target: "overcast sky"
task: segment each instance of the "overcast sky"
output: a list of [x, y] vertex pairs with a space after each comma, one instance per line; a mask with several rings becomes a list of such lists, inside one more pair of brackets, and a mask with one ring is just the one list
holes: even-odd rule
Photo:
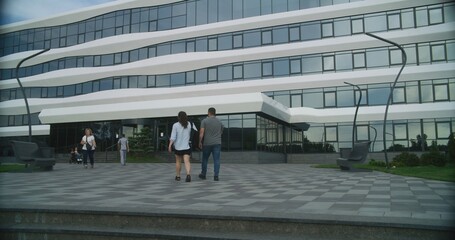
[[40, 18], [78, 9], [94, 5], [115, 1], [116, 0], [0, 0], [0, 25], [2, 25], [36, 18]]

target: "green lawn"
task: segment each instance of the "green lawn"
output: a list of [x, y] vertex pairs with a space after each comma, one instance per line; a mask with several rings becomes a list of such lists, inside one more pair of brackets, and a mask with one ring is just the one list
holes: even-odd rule
[[[26, 172], [31, 170], [27, 168], [26, 169], [24, 164], [17, 164], [14, 163], [10, 164], [0, 164], [0, 173], [3, 172]], [[36, 166], [34, 170], [33, 168], [33, 171], [43, 171], [43, 169], [37, 167]]]
[[[455, 164], [449, 164], [444, 167], [426, 166], [406, 167], [392, 168], [388, 169], [384, 167], [373, 166], [369, 165], [356, 165], [357, 168], [369, 169], [398, 175], [416, 177], [427, 179], [446, 181], [451, 182], [455, 182]], [[335, 164], [321, 164], [317, 165], [313, 165], [312, 167], [319, 168], [340, 168]]]

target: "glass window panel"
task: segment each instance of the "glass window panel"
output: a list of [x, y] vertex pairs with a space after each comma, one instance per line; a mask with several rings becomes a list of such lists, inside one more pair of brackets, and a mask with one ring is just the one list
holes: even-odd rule
[[292, 59], [290, 60], [291, 74], [301, 73], [301, 59]]
[[321, 28], [319, 23], [313, 23], [309, 24], [306, 24], [301, 26], [301, 32], [300, 30], [301, 35], [301, 39], [304, 40], [320, 39], [321, 37]]
[[261, 32], [262, 40], [262, 45], [264, 45], [271, 44], [272, 42], [272, 31], [263, 31]]
[[[424, 120], [423, 127], [424, 135], [423, 133], [423, 138], [427, 140], [435, 139], [436, 137], [435, 127], [435, 123], [434, 120]], [[431, 145], [431, 140], [430, 143]]]
[[445, 45], [441, 44], [442, 45], [432, 45], [431, 48], [431, 57], [432, 61], [445, 61], [446, 59], [445, 55], [446, 51], [445, 49]]
[[154, 76], [148, 76], [148, 80], [147, 85], [150, 89], [150, 87], [155, 87], [156, 85], [156, 77]]
[[260, 0], [249, 0], [247, 1], [243, 1], [243, 17], [245, 18], [249, 17], [258, 16], [260, 15], [260, 9], [261, 11], [260, 4]]
[[416, 64], [417, 62], [416, 48], [414, 44], [410, 45], [408, 45], [404, 47], [405, 53], [406, 51], [407, 59], [407, 64]]
[[178, 4], [173, 4], [172, 9], [172, 16], [178, 16], [186, 14], [186, 5], [185, 3], [182, 3]]
[[100, 89], [101, 91], [105, 90], [109, 90], [112, 89], [113, 85], [113, 83], [112, 79], [104, 79], [100, 80]]
[[286, 26], [285, 28], [273, 29], [273, 42], [274, 44], [285, 43], [289, 42], [288, 28]]
[[290, 96], [288, 95], [276, 95], [275, 97], [274, 95], [274, 100], [286, 106], [286, 107], [290, 107]]
[[199, 69], [201, 70], [196, 70], [196, 82], [199, 83], [206, 83], [207, 81], [207, 69]]
[[364, 27], [363, 20], [362, 18], [360, 19], [352, 19], [351, 22], [352, 28], [352, 32], [353, 34], [362, 33], [364, 32]]
[[409, 103], [418, 103], [420, 102], [419, 91], [417, 83], [407, 83], [406, 86], [406, 102]]
[[172, 46], [172, 54], [180, 53], [184, 53], [185, 51], [185, 42], [173, 42], [171, 48]]
[[400, 14], [391, 14], [387, 16], [388, 28], [389, 29], [397, 29], [401, 28]]
[[333, 35], [333, 23], [331, 22], [327, 22], [329, 23], [322, 23], [322, 37], [332, 37]]
[[330, 142], [336, 142], [338, 141], [337, 134], [337, 127], [335, 126], [331, 127], [325, 127], [325, 141]]
[[334, 30], [335, 36], [341, 36], [350, 35], [351, 33], [351, 25], [350, 20], [340, 20], [334, 22]]
[[324, 71], [328, 71], [335, 70], [335, 60], [334, 56], [324, 56], [323, 59], [324, 65], [323, 67]]
[[350, 107], [354, 106], [354, 95], [352, 90], [346, 90], [342, 91], [337, 91], [337, 106], [340, 107]]
[[449, 100], [448, 91], [448, 85], [446, 84], [437, 84], [439, 85], [434, 85], [434, 100], [437, 101], [447, 101]]
[[310, 8], [319, 7], [319, 0], [301, 0], [300, 3], [301, 9], [305, 9]]
[[188, 2], [186, 3], [187, 7], [186, 13], [187, 15], [187, 26], [194, 26], [196, 23], [196, 3], [194, 2]]
[[453, 81], [452, 80], [449, 84], [449, 92], [450, 100], [453, 101], [455, 100], [455, 82]]
[[176, 74], [171, 74], [171, 86], [175, 86], [184, 85], [185, 83], [185, 73], [174, 73]]
[[239, 35], [234, 35], [233, 38], [233, 48], [242, 48], [243, 46], [243, 35], [241, 34], [237, 34]]
[[243, 42], [244, 40], [243, 44], [245, 48], [257, 46], [260, 46], [261, 44], [261, 32], [257, 31], [253, 32], [250, 32], [244, 33]]
[[393, 103], [404, 103], [405, 101], [405, 88], [403, 87], [397, 87], [394, 89], [393, 96]]
[[129, 83], [128, 87], [131, 88], [137, 88], [138, 86], [138, 77], [136, 76], [130, 76], [129, 79]]
[[193, 83], [195, 82], [195, 78], [194, 74], [195, 75], [194, 71], [189, 71], [191, 72], [187, 72], [186, 75], [186, 83]]
[[366, 141], [370, 139], [369, 136], [369, 127], [367, 126], [357, 126], [356, 129], [356, 133], [357, 141]]
[[450, 122], [437, 122], [436, 125], [436, 135], [437, 139], [448, 139], [451, 132]]
[[208, 1], [208, 23], [213, 23], [218, 21], [218, 10], [217, 12], [218, 6], [218, 1]]
[[[171, 52], [171, 45], [169, 44], [160, 44], [159, 46], [158, 44], [157, 51], [157, 56], [169, 55]], [[130, 62], [134, 60], [131, 60], [132, 56], [130, 56]]]
[[395, 124], [393, 125], [394, 133], [394, 140], [406, 140], [408, 139], [407, 134], [407, 124]]
[[448, 61], [452, 61], [455, 60], [455, 42], [453, 41], [447, 41], [446, 45], [447, 51], [446, 49], [447, 53], [447, 59]]
[[289, 37], [291, 42], [294, 41], [299, 41], [300, 39], [300, 27], [293, 27], [289, 28]]
[[455, 12], [455, 4], [445, 4], [444, 7], [444, 11], [442, 11], [446, 14], [444, 14], [445, 22], [451, 22], [455, 21], [455, 14], [448, 14]]
[[320, 56], [313, 56], [311, 57], [303, 57], [302, 60], [302, 71], [303, 73], [320, 72], [322, 71], [322, 57]]
[[186, 52], [194, 52], [195, 50], [195, 42], [193, 41], [188, 41], [190, 42], [186, 42]]
[[422, 102], [433, 102], [433, 91], [432, 87], [431, 82], [429, 83], [422, 83], [421, 88], [421, 94]]
[[252, 78], [260, 78], [261, 76], [261, 63], [248, 63], [244, 64], [244, 77], [245, 79]]
[[208, 19], [208, 1], [206, 0], [201, 0], [196, 2], [196, 11], [197, 9], [196, 16], [196, 25], [199, 25], [206, 24]]
[[376, 88], [368, 89], [368, 99], [369, 105], [383, 105], [387, 104], [387, 101], [389, 96], [390, 88], [387, 86], [383, 87], [385, 88]]
[[113, 84], [113, 89], [120, 89], [121, 87], [121, 79], [114, 79]]
[[335, 56], [336, 64], [336, 70], [349, 70], [353, 68], [352, 63], [352, 58], [351, 53], [346, 53], [342, 54], [338, 54]]
[[366, 67], [365, 58], [365, 53], [361, 52], [363, 53], [355, 53], [353, 54], [354, 64], [354, 68], [362, 68]]
[[401, 50], [397, 49], [391, 49], [390, 52], [390, 63], [391, 65], [402, 64], [402, 55]]
[[208, 71], [208, 81], [216, 81], [217, 79], [217, 68], [209, 68]]
[[430, 61], [430, 48], [428, 43], [423, 43], [425, 44], [418, 44], [418, 48], [419, 64], [429, 63]]
[[291, 95], [291, 107], [295, 108], [296, 107], [302, 107], [302, 95], [300, 94], [295, 94]]
[[170, 85], [170, 75], [168, 74], [164, 74], [166, 75], [160, 75], [156, 76], [156, 87], [169, 87]]
[[232, 66], [230, 65], [224, 65], [226, 66], [222, 66], [218, 67], [218, 81], [232, 80], [232, 73], [233, 75]]
[[234, 79], [244, 78], [243, 77], [243, 65], [237, 65], [233, 67], [234, 75]]
[[226, 35], [224, 36], [220, 36], [218, 39], [218, 50], [223, 50], [232, 49], [232, 36], [230, 35]]
[[104, 66], [113, 65], [113, 54], [109, 54], [107, 55], [102, 55], [101, 58], [101, 66]]
[[158, 20], [158, 24], [157, 26], [158, 30], [168, 30], [172, 28], [172, 18], [166, 18], [164, 19], [160, 19]]
[[263, 62], [262, 65], [262, 76], [269, 76], [273, 75], [273, 69], [272, 62]]
[[174, 17], [172, 19], [172, 28], [174, 29], [184, 27], [186, 26], [186, 16], [184, 15], [176, 17]]
[[290, 75], [289, 74], [289, 60], [287, 59], [280, 59], [278, 60], [274, 60], [273, 65], [273, 72], [274, 76]]
[[218, 20], [221, 21], [232, 20], [232, 1], [228, 0], [230, 1], [218, 1]]
[[325, 92], [324, 95], [324, 107], [336, 107], [336, 92]]
[[387, 30], [387, 22], [385, 13], [380, 15], [376, 15], [374, 16], [370, 15], [366, 15], [364, 19], [365, 19], [365, 31], [368, 32], [374, 32], [383, 31]]
[[429, 17], [430, 24], [436, 24], [443, 23], [443, 15], [442, 8], [435, 8], [433, 9], [428, 9]]
[[243, 17], [243, 0], [232, 0], [233, 2], [233, 19], [238, 19]]
[[320, 92], [304, 93], [302, 95], [302, 99], [303, 105], [304, 107], [321, 108], [323, 107], [323, 94], [324, 93]]
[[423, 26], [427, 26], [428, 24], [428, 14], [427, 9], [426, 7], [416, 8], [416, 23], [417, 27]]
[[287, 10], [287, 1], [279, 0], [272, 0], [272, 9], [273, 13], [286, 12]]
[[412, 9], [408, 10], [406, 10], [401, 12], [401, 20], [402, 28], [413, 28], [415, 26], [414, 23], [414, 13]]
[[384, 67], [389, 65], [389, 61], [388, 50], [386, 49], [384, 50], [371, 50], [366, 52], [367, 64], [368, 67]]

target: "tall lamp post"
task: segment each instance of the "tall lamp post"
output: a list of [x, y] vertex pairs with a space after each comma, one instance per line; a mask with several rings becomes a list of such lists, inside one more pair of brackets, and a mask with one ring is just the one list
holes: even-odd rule
[[51, 49], [45, 49], [41, 51], [30, 56], [25, 58], [18, 63], [15, 70], [16, 75], [16, 79], [18, 83], [20, 88], [25, 102], [28, 120], [29, 133], [28, 137], [28, 141], [31, 142], [32, 142], [32, 129], [31, 116], [28, 102], [24, 87], [23, 86], [19, 78], [19, 69], [22, 63], [26, 62], [25, 61], [37, 56], [41, 54], [50, 50]]
[[362, 92], [359, 86], [348, 82], [344, 82], [344, 83], [357, 88], [360, 94], [357, 104], [355, 113], [354, 118], [353, 124], [352, 139], [352, 149], [354, 149], [355, 135], [356, 130], [357, 132], [356, 125], [356, 121], [359, 107], [361, 102], [362, 96]]
[[386, 106], [384, 117], [383, 126], [383, 145], [385, 157], [386, 165], [387, 168], [389, 168], [387, 151], [386, 142], [386, 124], [389, 106], [392, 100], [394, 90], [399, 77], [406, 64], [407, 60], [407, 56], [406, 53], [402, 47], [398, 44], [394, 42], [380, 37], [370, 33], [364, 33], [367, 35], [382, 41], [393, 45], [397, 47], [401, 50], [402, 56], [402, 66], [396, 77], [394, 82], [393, 82]]

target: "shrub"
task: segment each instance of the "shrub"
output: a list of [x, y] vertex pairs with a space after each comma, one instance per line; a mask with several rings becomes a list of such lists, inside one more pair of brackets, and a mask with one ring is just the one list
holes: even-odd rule
[[434, 149], [429, 152], [422, 154], [421, 159], [421, 165], [433, 165], [438, 167], [442, 167], [445, 166], [446, 162], [444, 154], [440, 153], [438, 150], [434, 150]]
[[370, 166], [385, 167], [386, 167], [386, 163], [383, 161], [377, 161], [373, 159], [371, 159], [369, 163]]
[[452, 132], [449, 136], [449, 139], [447, 147], [447, 161], [453, 163], [455, 163], [455, 134], [453, 133]]
[[418, 166], [420, 162], [419, 159], [419, 157], [415, 154], [407, 152], [402, 152], [402, 153], [393, 158], [393, 160], [391, 164], [393, 166], [400, 167], [407, 166], [411, 167], [414, 166]]

